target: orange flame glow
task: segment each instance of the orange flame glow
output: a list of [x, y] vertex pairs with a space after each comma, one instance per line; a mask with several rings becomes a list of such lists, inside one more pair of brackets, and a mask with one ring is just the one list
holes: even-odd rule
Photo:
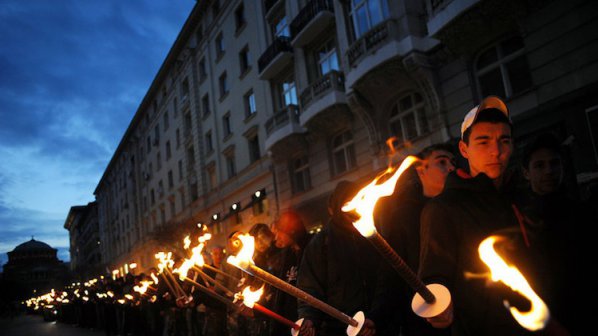
[[546, 305], [540, 297], [536, 294], [520, 271], [515, 266], [510, 266], [498, 255], [494, 249], [494, 244], [499, 238], [495, 236], [490, 236], [483, 241], [479, 246], [478, 250], [482, 261], [490, 268], [492, 280], [502, 282], [513, 290], [521, 294], [531, 302], [531, 309], [527, 312], [520, 312], [517, 308], [511, 307], [505, 299], [504, 303], [518, 323], [525, 328], [532, 331], [543, 329], [546, 325], [550, 317], [549, 311]]
[[264, 285], [262, 285], [262, 287], [256, 291], [252, 291], [250, 287], [250, 286], [245, 287], [243, 291], [242, 292], [243, 304], [249, 308], [253, 308], [255, 304], [261, 297], [264, 291]]
[[[393, 169], [390, 167], [377, 177], [369, 184], [360, 190], [354, 198], [348, 202], [342, 207], [342, 211], [347, 212], [354, 211], [360, 216], [358, 220], [353, 223], [356, 229], [365, 237], [370, 237], [376, 232], [373, 215], [375, 206], [378, 200], [382, 197], [388, 196], [393, 193], [396, 183], [403, 172], [412, 164], [418, 160], [415, 156], [408, 156], [401, 164], [397, 170], [393, 173]], [[389, 174], [394, 174], [381, 184], [377, 184], [380, 179]]]
[[188, 235], [184, 238], [183, 243], [184, 241], [184, 249], [188, 249], [189, 248], [191, 243], [191, 238], [190, 240], [189, 235]]
[[242, 234], [237, 236], [242, 242], [242, 247], [236, 256], [232, 255], [228, 257], [227, 262], [235, 266], [246, 270], [249, 266], [254, 264], [253, 258], [254, 250], [255, 246], [254, 237], [248, 234]]
[[156, 285], [157, 284], [159, 283], [159, 280], [157, 276], [152, 272], [151, 274], [150, 272], [150, 276]]

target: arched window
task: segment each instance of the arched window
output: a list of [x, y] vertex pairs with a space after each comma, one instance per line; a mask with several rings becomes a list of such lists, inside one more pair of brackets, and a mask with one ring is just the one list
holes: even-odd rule
[[335, 175], [339, 174], [352, 169], [357, 166], [356, 161], [355, 151], [353, 137], [352, 132], [348, 130], [334, 137], [332, 141], [332, 148], [333, 170]]
[[524, 44], [523, 39], [519, 36], [514, 36], [502, 41], [483, 51], [477, 58], [475, 64], [475, 71], [482, 97], [490, 95], [495, 95], [506, 98], [519, 94], [532, 87], [532, 81], [530, 71], [524, 51]]
[[418, 93], [414, 92], [403, 96], [398, 99], [397, 103], [392, 106], [390, 117], [390, 129], [392, 134], [397, 137], [397, 142], [400, 144], [412, 140], [429, 132], [429, 127], [425, 111], [425, 104], [422, 96]]

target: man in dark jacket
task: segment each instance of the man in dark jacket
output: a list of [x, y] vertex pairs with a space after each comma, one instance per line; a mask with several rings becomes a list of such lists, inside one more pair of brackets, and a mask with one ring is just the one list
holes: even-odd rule
[[[306, 247], [298, 276], [297, 284], [299, 288], [345, 313], [351, 317], [359, 311], [367, 311], [371, 306], [374, 294], [379, 256], [371, 244], [357, 231], [349, 220], [342, 215], [341, 207], [357, 193], [359, 189], [358, 185], [348, 181], [340, 181], [329, 198], [328, 207], [330, 219], [326, 227], [314, 237]], [[348, 326], [300, 300], [298, 308], [299, 318], [304, 318], [300, 335], [345, 335]]]
[[524, 216], [524, 224], [528, 235], [526, 243], [544, 257], [544, 263], [533, 263], [536, 274], [539, 294], [546, 302], [550, 309], [551, 317], [557, 319], [573, 334], [581, 333], [587, 329], [582, 327], [583, 319], [571, 307], [575, 306], [576, 295], [570, 295], [571, 288], [582, 281], [582, 267], [597, 263], [588, 259], [592, 253], [586, 248], [590, 246], [589, 235], [579, 234], [582, 228], [598, 226], [598, 222], [587, 205], [571, 196], [563, 182], [565, 172], [561, 145], [557, 138], [548, 132], [539, 136], [525, 148], [522, 163], [522, 172], [529, 185], [525, 190], [516, 193], [515, 201]]
[[508, 110], [504, 102], [496, 97], [488, 97], [466, 115], [461, 127], [460, 153], [468, 160], [470, 174], [460, 171], [449, 174], [443, 193], [429, 202], [423, 210], [421, 222], [421, 246], [419, 275], [427, 283], [438, 283], [447, 287], [451, 295], [451, 304], [442, 314], [427, 319], [433, 326], [439, 328], [451, 327], [452, 335], [515, 335], [526, 334], [526, 330], [517, 323], [504, 306], [505, 294], [504, 288], [499, 284], [488, 286], [486, 277], [471, 277], [470, 274], [482, 275], [488, 273], [488, 268], [479, 257], [478, 250], [479, 244], [487, 237], [501, 231], [519, 229], [518, 222], [509, 200], [501, 192], [505, 173], [513, 148], [511, 133], [512, 126]]
[[[274, 258], [272, 270], [272, 274], [294, 286], [296, 286], [298, 272], [304, 249], [308, 242], [309, 238], [303, 222], [297, 212], [289, 210], [282, 213], [272, 228], [276, 247], [280, 249], [278, 253]], [[291, 320], [297, 320], [297, 299], [283, 291], [272, 287], [272, 310], [281, 315]], [[290, 329], [285, 325], [276, 321], [272, 321], [270, 332], [270, 336], [286, 335], [290, 333]]]
[[[419, 265], [420, 237], [420, 215], [427, 202], [432, 198], [438, 195], [443, 191], [446, 179], [449, 173], [455, 170], [455, 159], [452, 146], [448, 144], [436, 144], [426, 147], [416, 155], [420, 160], [406, 171], [400, 179], [392, 196], [385, 200], [381, 210], [386, 209], [385, 213], [379, 215], [381, 233], [398, 255], [402, 257], [411, 269], [416, 270]], [[393, 322], [395, 329], [400, 327], [401, 335], [443, 335], [448, 333], [434, 328], [411, 310], [411, 299], [415, 291], [402, 279], [394, 269], [381, 268], [376, 297], [373, 308], [368, 314], [380, 328]]]

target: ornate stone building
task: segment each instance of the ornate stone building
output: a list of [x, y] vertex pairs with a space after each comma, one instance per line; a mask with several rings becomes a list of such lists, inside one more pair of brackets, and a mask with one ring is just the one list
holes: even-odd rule
[[186, 233], [194, 232], [197, 222], [209, 225], [216, 241], [221, 243], [232, 230], [246, 230], [256, 222], [271, 223], [283, 209], [296, 208], [310, 230], [326, 222], [325, 200], [339, 180], [367, 181], [388, 165], [387, 139], [394, 136], [399, 156], [413, 153], [432, 143], [458, 141], [460, 123], [465, 113], [485, 96], [493, 93], [506, 99], [515, 121], [516, 146], [520, 148], [539, 132], [551, 131], [566, 139], [570, 160], [567, 167], [572, 185], [589, 183], [598, 170], [598, 7], [595, 1], [503, 0], [297, 0], [232, 1], [200, 0], [193, 9], [133, 118], [96, 189], [102, 258], [113, 267], [135, 261], [144, 268], [154, 266], [153, 252], [177, 249]]
[[3, 267], [3, 281], [5, 285], [14, 287], [19, 293], [21, 298], [31, 297], [35, 290], [37, 294], [49, 292], [51, 288], [61, 288], [68, 277], [68, 267], [61, 261], [57, 257], [57, 250], [45, 243], [32, 238], [30, 241], [20, 244], [12, 251], [8, 253], [8, 261]]

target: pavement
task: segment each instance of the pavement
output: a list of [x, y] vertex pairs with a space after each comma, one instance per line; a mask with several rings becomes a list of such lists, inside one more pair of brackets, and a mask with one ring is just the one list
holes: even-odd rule
[[5, 336], [90, 336], [102, 336], [106, 334], [102, 331], [85, 329], [62, 323], [55, 322], [47, 322], [43, 320], [42, 316], [21, 314], [11, 319], [9, 318], [0, 318], [0, 335]]

